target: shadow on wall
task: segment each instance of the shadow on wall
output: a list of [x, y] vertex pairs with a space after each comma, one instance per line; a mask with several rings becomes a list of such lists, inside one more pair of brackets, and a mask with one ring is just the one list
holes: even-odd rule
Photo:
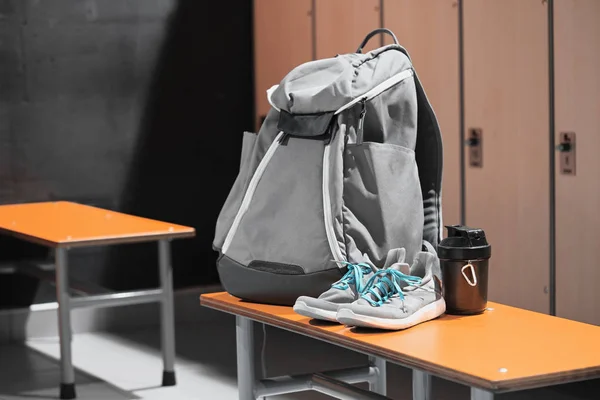
[[[219, 282], [215, 264], [217, 255], [211, 248], [216, 218], [238, 171], [242, 132], [252, 127], [253, 120], [252, 37], [252, 2], [213, 2], [209, 4], [195, 0], [179, 0], [170, 17], [148, 94], [135, 149], [119, 207], [124, 212], [194, 227], [198, 233], [195, 238], [172, 241], [175, 288]], [[115, 247], [111, 249], [106, 270], [107, 279], [115, 289], [123, 290], [139, 288], [142, 281], [144, 286], [158, 285], [157, 246], [146, 244]]]

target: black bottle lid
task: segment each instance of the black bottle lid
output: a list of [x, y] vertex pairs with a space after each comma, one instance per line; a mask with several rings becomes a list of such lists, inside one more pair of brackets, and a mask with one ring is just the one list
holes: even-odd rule
[[482, 229], [459, 225], [451, 225], [446, 226], [448, 233], [448, 237], [442, 240], [438, 247], [438, 255], [440, 259], [461, 260], [467, 260], [486, 259], [491, 257], [491, 246], [486, 239], [485, 233]]

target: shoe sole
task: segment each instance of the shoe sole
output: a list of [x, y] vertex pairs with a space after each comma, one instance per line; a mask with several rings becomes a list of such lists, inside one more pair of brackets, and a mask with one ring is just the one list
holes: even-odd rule
[[309, 306], [305, 302], [301, 301], [296, 301], [292, 309], [297, 313], [303, 316], [316, 319], [329, 321], [334, 322], [338, 322], [336, 318], [338, 312], [336, 311], [325, 310]]
[[348, 326], [356, 326], [373, 328], [391, 330], [400, 330], [409, 328], [416, 325], [436, 318], [444, 313], [446, 309], [446, 303], [442, 297], [434, 302], [427, 305], [408, 317], [401, 319], [392, 319], [375, 317], [366, 315], [356, 314], [349, 308], [341, 308], [337, 314], [337, 321]]

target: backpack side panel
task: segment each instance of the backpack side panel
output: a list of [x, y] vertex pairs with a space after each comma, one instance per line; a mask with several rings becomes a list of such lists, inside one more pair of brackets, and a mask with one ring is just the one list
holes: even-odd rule
[[338, 268], [332, 261], [333, 257], [329, 244], [324, 219], [323, 195], [324, 141], [289, 137], [273, 153], [258, 182], [247, 210], [242, 217], [230, 245], [224, 252], [232, 259], [244, 265], [259, 261], [266, 263], [273, 262], [294, 266], [305, 273], [310, 273], [330, 268]]

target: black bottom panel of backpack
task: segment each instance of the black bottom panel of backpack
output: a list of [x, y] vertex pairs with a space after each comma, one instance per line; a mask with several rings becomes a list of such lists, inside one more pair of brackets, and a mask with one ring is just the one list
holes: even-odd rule
[[232, 295], [245, 300], [258, 303], [289, 306], [293, 306], [297, 298], [301, 296], [317, 297], [330, 288], [332, 284], [341, 278], [343, 271], [337, 267], [323, 271], [306, 274], [298, 267], [273, 264], [274, 268], [270, 271], [263, 265], [253, 265], [247, 267], [233, 260], [225, 255], [221, 255], [217, 261], [217, 267], [221, 283], [226, 291]]

